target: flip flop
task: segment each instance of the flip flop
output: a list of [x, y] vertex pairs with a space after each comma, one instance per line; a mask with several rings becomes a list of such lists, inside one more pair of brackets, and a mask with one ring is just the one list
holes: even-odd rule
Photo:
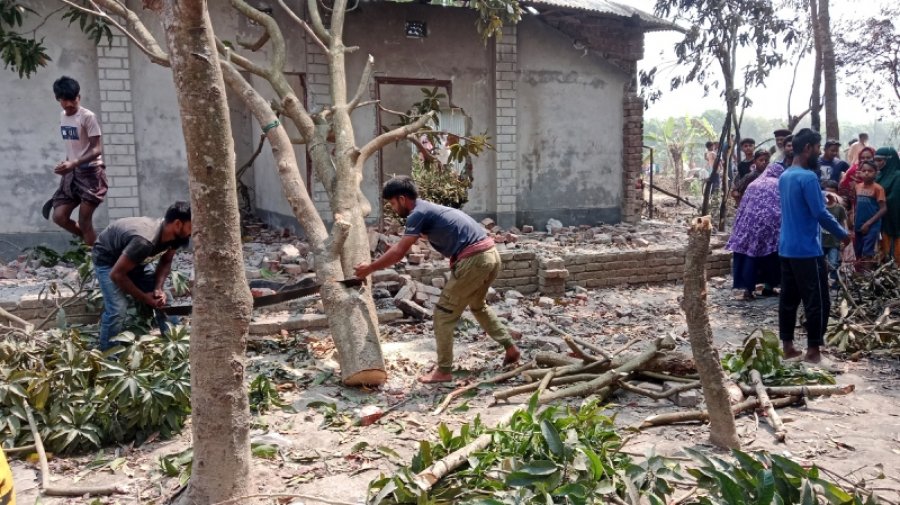
[[41, 213], [44, 218], [48, 220], [50, 219], [51, 212], [53, 208], [53, 199], [51, 198], [45, 202], [42, 208]]

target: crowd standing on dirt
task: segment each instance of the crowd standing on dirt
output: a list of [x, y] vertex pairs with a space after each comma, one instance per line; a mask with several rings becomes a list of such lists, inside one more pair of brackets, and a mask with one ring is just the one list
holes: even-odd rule
[[731, 195], [737, 203], [733, 229], [726, 247], [733, 252], [733, 287], [746, 302], [761, 296], [779, 296], [779, 324], [785, 355], [790, 358], [803, 355], [792, 345], [799, 303], [804, 305], [808, 346], [803, 360], [821, 362], [820, 348], [828, 320], [831, 292], [838, 288], [838, 268], [849, 272], [872, 269], [885, 262], [900, 264], [900, 158], [893, 147], [874, 148], [868, 145], [868, 135], [862, 132], [845, 153], [847, 160], [841, 160], [841, 142], [831, 138], [823, 143], [820, 133], [804, 128], [793, 135], [787, 130], [774, 131], [776, 146], [767, 159], [767, 151], [755, 150], [754, 139], [742, 139], [739, 144], [744, 157], [738, 163]]

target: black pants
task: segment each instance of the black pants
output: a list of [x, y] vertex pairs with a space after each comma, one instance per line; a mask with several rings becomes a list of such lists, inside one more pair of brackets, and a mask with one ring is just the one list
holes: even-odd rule
[[794, 331], [799, 304], [802, 301], [806, 318], [806, 326], [808, 346], [813, 347], [822, 346], [830, 312], [830, 297], [828, 289], [828, 273], [824, 256], [810, 258], [781, 258], [781, 289], [779, 303], [779, 330], [780, 340], [790, 342], [794, 341]]

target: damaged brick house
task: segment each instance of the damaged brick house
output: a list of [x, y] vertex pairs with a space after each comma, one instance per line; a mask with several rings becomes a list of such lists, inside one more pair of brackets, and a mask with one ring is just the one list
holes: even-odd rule
[[[474, 169], [475, 181], [465, 210], [477, 217], [493, 216], [502, 226], [533, 224], [540, 228], [551, 217], [569, 224], [639, 220], [642, 193], [635, 188], [640, 174], [642, 135], [642, 103], [636, 93], [636, 63], [643, 55], [643, 36], [647, 31], [673, 29], [670, 23], [622, 4], [601, 0], [538, 0], [525, 3], [526, 13], [518, 26], [506, 29], [502, 38], [484, 44], [476, 33], [472, 11], [431, 5], [359, 0], [347, 16], [346, 43], [362, 49], [348, 56], [348, 81], [355, 87], [367, 53], [375, 57], [377, 74], [370, 88], [371, 98], [379, 98], [386, 108], [403, 110], [422, 97], [421, 88], [441, 88], [450, 98], [442, 127], [470, 133], [488, 132], [496, 148], [477, 158]], [[156, 66], [121, 36], [98, 46], [56, 17], [43, 28], [52, 63], [30, 80], [20, 80], [11, 72], [0, 73], [6, 117], [0, 148], [8, 162], [1, 169], [7, 183], [0, 188], [0, 205], [6, 218], [0, 226], [0, 257], [9, 258], [17, 249], [38, 243], [64, 246], [68, 236], [40, 217], [40, 207], [58, 183], [51, 170], [63, 153], [57, 134], [59, 109], [52, 96], [51, 82], [61, 74], [71, 75], [82, 83], [82, 104], [101, 115], [110, 192], [94, 219], [103, 228], [109, 220], [132, 215], [160, 215], [172, 200], [187, 198], [187, 179], [178, 109], [170, 71]], [[329, 102], [325, 58], [300, 29], [284, 26], [289, 55], [287, 69], [297, 92], [313, 111]], [[297, 226], [281, 193], [270, 153], [265, 148], [243, 179], [251, 189], [252, 202], [261, 218], [278, 226]], [[371, 201], [377, 202], [380, 182], [394, 173], [410, 173], [410, 147], [391, 146], [367, 165], [363, 186]], [[232, 116], [238, 166], [250, 158], [259, 140], [259, 129], [236, 101]], [[225, 40], [251, 39], [260, 29], [224, 8], [211, 13], [219, 36]], [[394, 119], [370, 106], [353, 114], [357, 138], [365, 140]], [[296, 153], [317, 205], [326, 215], [328, 206], [307, 165], [302, 145]], [[58, 7], [58, 0], [34, 0], [36, 10], [47, 13]], [[252, 78], [258, 89], [268, 92], [268, 85]], [[304, 1], [291, 0], [301, 13]]]

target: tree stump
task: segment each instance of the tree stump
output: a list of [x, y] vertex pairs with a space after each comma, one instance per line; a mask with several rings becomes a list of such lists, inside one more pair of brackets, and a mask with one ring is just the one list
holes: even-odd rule
[[713, 336], [709, 321], [707, 299], [706, 265], [709, 252], [711, 225], [709, 215], [693, 219], [688, 234], [689, 239], [686, 251], [683, 300], [681, 305], [685, 313], [695, 365], [699, 374], [711, 426], [710, 441], [717, 446], [727, 448], [740, 448], [740, 443], [737, 434], [726, 383], [726, 379], [718, 353], [713, 344]]

